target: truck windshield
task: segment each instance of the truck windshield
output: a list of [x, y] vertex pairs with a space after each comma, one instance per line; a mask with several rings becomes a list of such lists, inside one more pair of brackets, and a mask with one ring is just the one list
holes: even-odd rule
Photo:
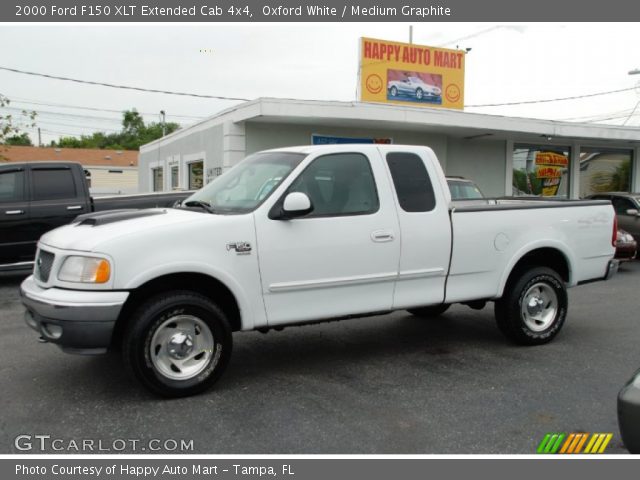
[[203, 203], [210, 206], [214, 213], [245, 213], [253, 210], [269, 197], [271, 193], [291, 172], [304, 158], [307, 154], [283, 152], [267, 152], [251, 155], [182, 202], [182, 204], [195, 206]]

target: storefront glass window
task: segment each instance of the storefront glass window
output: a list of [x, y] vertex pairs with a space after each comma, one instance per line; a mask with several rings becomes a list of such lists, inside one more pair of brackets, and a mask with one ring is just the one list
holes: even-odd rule
[[582, 148], [580, 154], [580, 197], [584, 197], [592, 194], [615, 191], [628, 192], [630, 188], [630, 179], [632, 159], [632, 151], [628, 150], [615, 150], [591, 148]]
[[188, 163], [188, 186], [189, 190], [197, 190], [203, 187], [203, 161], [196, 161], [198, 162]]
[[177, 166], [172, 166], [171, 169], [171, 189], [174, 190], [179, 188], [179, 167]]
[[161, 168], [153, 168], [152, 170], [153, 182], [153, 191], [162, 191], [164, 190], [163, 183], [163, 169]]
[[513, 186], [512, 195], [517, 196], [527, 196], [550, 197], [568, 198], [569, 190], [569, 170], [570, 148], [565, 147], [526, 145], [515, 145], [513, 156]]

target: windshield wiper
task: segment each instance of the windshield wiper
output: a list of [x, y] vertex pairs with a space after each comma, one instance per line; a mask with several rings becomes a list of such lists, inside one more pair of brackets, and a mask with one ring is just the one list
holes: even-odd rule
[[188, 207], [191, 206], [195, 206], [200, 207], [208, 212], [213, 214], [216, 213], [215, 211], [210, 204], [210, 203], [204, 201], [196, 200], [189, 200], [191, 201], [184, 202], [183, 205]]

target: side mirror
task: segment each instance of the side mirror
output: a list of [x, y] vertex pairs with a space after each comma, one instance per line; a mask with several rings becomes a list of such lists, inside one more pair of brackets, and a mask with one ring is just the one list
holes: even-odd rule
[[314, 209], [309, 198], [305, 193], [299, 192], [291, 192], [284, 199], [282, 210], [284, 215], [281, 218], [285, 219], [299, 217], [309, 213]]
[[639, 216], [640, 214], [639, 210], [637, 209], [627, 209], [626, 211], [626, 215], [635, 216]]

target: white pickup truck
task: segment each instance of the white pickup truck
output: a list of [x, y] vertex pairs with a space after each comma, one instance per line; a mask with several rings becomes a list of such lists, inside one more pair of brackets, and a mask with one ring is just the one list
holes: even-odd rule
[[455, 207], [435, 153], [428, 147], [392, 145], [335, 145], [278, 149], [254, 154], [184, 201], [181, 208], [101, 212], [79, 216], [73, 223], [54, 230], [41, 237], [34, 273], [21, 284], [21, 296], [26, 309], [26, 322], [40, 333], [42, 341], [53, 342], [69, 353], [101, 353], [121, 344], [125, 362], [145, 386], [168, 397], [194, 394], [212, 385], [221, 376], [231, 356], [233, 331], [280, 329], [285, 326], [383, 313], [403, 309], [424, 318], [442, 313], [454, 302], [478, 308], [493, 300], [498, 327], [512, 341], [530, 346], [550, 341], [564, 325], [568, 306], [566, 287], [609, 278], [618, 268], [613, 256], [616, 231], [614, 211], [608, 201], [501, 200]]

